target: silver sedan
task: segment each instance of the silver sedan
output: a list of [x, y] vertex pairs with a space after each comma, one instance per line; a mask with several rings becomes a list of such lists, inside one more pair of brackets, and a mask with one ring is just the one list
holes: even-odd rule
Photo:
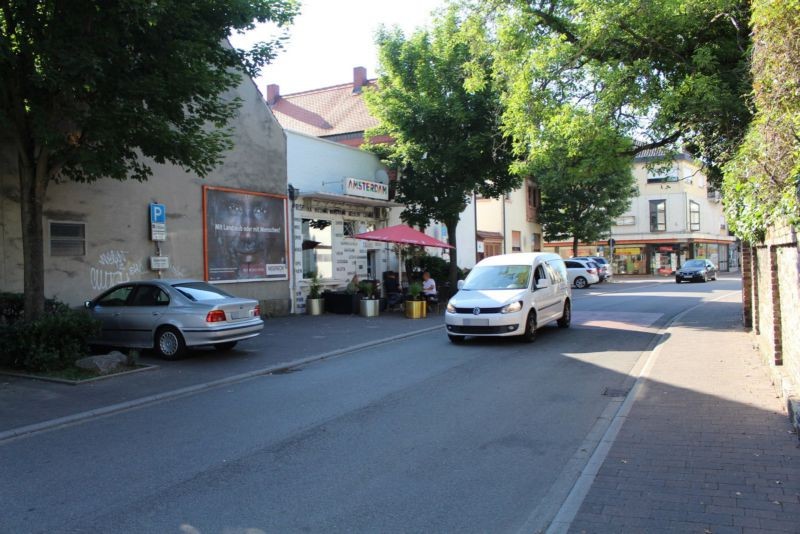
[[238, 298], [206, 282], [194, 280], [165, 280], [161, 279], [120, 284], [111, 288], [93, 300], [85, 302], [85, 306], [101, 324], [101, 335], [91, 343], [102, 345], [148, 349], [154, 348], [161, 357], [167, 359], [178, 359], [187, 347], [211, 345], [220, 350], [230, 350], [240, 340], [257, 336], [263, 327], [258, 300]]

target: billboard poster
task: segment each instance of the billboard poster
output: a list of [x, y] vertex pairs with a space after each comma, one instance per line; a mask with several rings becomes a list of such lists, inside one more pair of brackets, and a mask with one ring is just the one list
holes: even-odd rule
[[219, 187], [203, 186], [205, 254], [205, 271], [207, 280], [219, 282], [270, 280], [288, 280], [288, 248], [286, 214], [286, 196], [281, 196]]

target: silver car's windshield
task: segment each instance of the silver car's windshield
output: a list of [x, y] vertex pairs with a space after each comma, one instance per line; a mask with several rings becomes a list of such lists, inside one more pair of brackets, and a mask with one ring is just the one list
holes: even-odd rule
[[683, 267], [688, 268], [700, 268], [705, 267], [705, 262], [701, 260], [688, 260], [683, 266]]
[[224, 298], [232, 298], [234, 296], [216, 287], [204, 282], [190, 282], [174, 285], [173, 287], [192, 301], [218, 300]]
[[531, 270], [531, 266], [525, 265], [505, 265], [503, 266], [479, 266], [474, 268], [467, 277], [464, 284], [463, 289], [468, 290], [516, 289], [522, 289], [528, 286]]

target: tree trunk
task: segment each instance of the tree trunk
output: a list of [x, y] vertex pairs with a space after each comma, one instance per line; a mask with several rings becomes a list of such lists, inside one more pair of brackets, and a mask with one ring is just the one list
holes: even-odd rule
[[577, 237], [573, 237], [572, 250], [572, 255], [573, 257], [578, 256], [578, 247], [579, 241]]
[[40, 317], [44, 311], [44, 262], [43, 207], [48, 179], [46, 155], [41, 153], [36, 161], [30, 153], [27, 161], [36, 164], [26, 163], [22, 157], [18, 158], [18, 169], [20, 184], [20, 206], [22, 229], [23, 260], [24, 268], [24, 314], [25, 320], [34, 320]]
[[[450, 260], [448, 278], [450, 293], [454, 294], [457, 289], [458, 277], [457, 257], [456, 240], [456, 231], [458, 222], [458, 218], [454, 221], [444, 222], [448, 232], [448, 243], [455, 248], [449, 249]], [[445, 296], [449, 298], [450, 294]]]

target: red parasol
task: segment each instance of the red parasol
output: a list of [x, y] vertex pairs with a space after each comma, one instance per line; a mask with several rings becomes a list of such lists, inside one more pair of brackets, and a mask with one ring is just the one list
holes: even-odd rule
[[378, 241], [412, 245], [445, 248], [454, 248], [453, 246], [432, 237], [406, 225], [401, 224], [355, 235], [353, 237], [359, 239]]
[[[360, 239], [410, 245], [436, 247], [449, 249], [454, 247], [406, 225], [401, 224], [372, 231], [354, 235], [353, 238]], [[399, 268], [399, 282], [402, 283], [402, 268]], [[402, 252], [399, 259], [399, 264], [402, 266]]]

